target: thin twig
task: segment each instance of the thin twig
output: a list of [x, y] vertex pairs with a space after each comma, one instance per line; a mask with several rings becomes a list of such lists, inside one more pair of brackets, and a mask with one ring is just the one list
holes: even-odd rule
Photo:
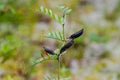
[[64, 20], [62, 24], [62, 27], [63, 31], [62, 29], [63, 35], [64, 42], [66, 40], [65, 37], [65, 32], [64, 28], [65, 24], [65, 14], [63, 14], [63, 18]]
[[60, 56], [58, 56], [58, 80], [60, 80]]

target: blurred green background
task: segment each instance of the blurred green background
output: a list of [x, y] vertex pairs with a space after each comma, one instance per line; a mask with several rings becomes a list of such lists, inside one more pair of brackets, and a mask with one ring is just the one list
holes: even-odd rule
[[65, 33], [68, 36], [82, 28], [84, 28], [84, 34], [80, 38], [76, 39], [73, 47], [68, 50], [66, 54], [62, 56], [60, 73], [63, 80], [120, 80], [120, 24], [120, 0], [0, 0], [0, 80], [43, 80], [47, 77], [49, 77], [53, 80], [54, 77], [57, 76], [57, 63], [54, 61], [47, 61], [39, 64], [32, 68], [28, 67], [32, 64], [32, 61], [41, 58], [41, 54], [44, 54], [43, 46], [47, 46], [53, 48], [51, 49], [56, 49], [59, 45], [57, 41], [46, 38], [45, 37], [46, 34], [51, 31], [61, 31], [61, 27], [59, 23], [58, 23], [53, 19], [44, 14], [39, 11], [39, 6], [43, 6], [49, 9], [52, 9], [55, 14], [61, 15], [61, 12], [56, 8], [59, 6], [66, 6], [71, 7], [72, 11], [70, 15], [66, 16]]

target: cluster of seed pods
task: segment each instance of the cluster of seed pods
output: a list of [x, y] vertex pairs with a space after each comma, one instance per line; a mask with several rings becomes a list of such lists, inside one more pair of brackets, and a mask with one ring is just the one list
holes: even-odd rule
[[[82, 35], [84, 30], [82, 29], [77, 32], [73, 34], [68, 38], [71, 39], [71, 40], [62, 47], [61, 47], [60, 51], [58, 55], [62, 54], [62, 53], [71, 47], [74, 43], [74, 39], [75, 39], [81, 36]], [[44, 50], [49, 54], [52, 55], [56, 55], [54, 51], [45, 47], [44, 46]]]

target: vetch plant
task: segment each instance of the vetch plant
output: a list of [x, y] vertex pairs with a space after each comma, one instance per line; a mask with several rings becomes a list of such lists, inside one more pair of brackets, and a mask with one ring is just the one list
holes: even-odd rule
[[49, 38], [61, 41], [62, 42], [62, 46], [59, 48], [55, 50], [54, 51], [49, 48], [45, 47], [43, 47], [45, 52], [49, 55], [46, 57], [44, 57], [40, 59], [33, 62], [33, 66], [41, 62], [48, 60], [57, 60], [58, 62], [58, 80], [60, 80], [60, 58], [62, 54], [74, 44], [74, 39], [75, 39], [81, 36], [82, 35], [84, 30], [82, 29], [81, 29], [73, 34], [68, 37], [70, 38], [67, 39], [64, 32], [65, 32], [64, 28], [65, 24], [65, 19], [66, 17], [65, 16], [69, 14], [70, 14], [71, 10], [72, 11], [69, 7], [61, 6], [60, 5], [59, 10], [61, 10], [63, 14], [63, 16], [62, 17], [58, 16], [58, 15], [53, 13], [51, 9], [43, 8], [45, 7], [40, 7], [40, 11], [45, 14], [53, 18], [60, 23], [62, 27], [62, 31], [61, 32], [59, 31], [55, 32], [51, 32], [45, 37]]

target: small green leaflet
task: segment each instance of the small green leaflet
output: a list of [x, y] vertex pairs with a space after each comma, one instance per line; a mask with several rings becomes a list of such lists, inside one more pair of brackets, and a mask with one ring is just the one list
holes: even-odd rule
[[62, 33], [58, 31], [59, 32], [51, 32], [46, 35], [47, 38], [50, 38], [58, 40], [63, 41], [63, 34]]
[[58, 9], [62, 11], [63, 13], [68, 15], [69, 14], [71, 13], [72, 9], [68, 8], [70, 7], [63, 6], [59, 6]]
[[59, 16], [56, 14], [55, 15], [51, 9], [44, 8], [42, 5], [40, 8], [40, 10], [41, 12], [51, 17], [60, 23], [64, 22], [63, 21], [63, 18]]
[[32, 63], [31, 68], [40, 63], [48, 60], [57, 60], [57, 55], [53, 55], [48, 57], [43, 57], [37, 60], [32, 61]]

